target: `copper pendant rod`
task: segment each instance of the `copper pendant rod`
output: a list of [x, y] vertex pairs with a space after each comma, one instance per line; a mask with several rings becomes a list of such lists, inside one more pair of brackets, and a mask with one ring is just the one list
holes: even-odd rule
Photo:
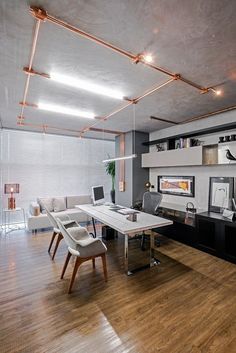
[[78, 28], [66, 22], [48, 14], [45, 10], [35, 7], [31, 6], [30, 9], [31, 14], [37, 19], [46, 21], [47, 20], [52, 23], [64, 28], [74, 33], [94, 42], [105, 47], [114, 51], [130, 59], [135, 63], [139, 63], [139, 62], [148, 67], [170, 76], [174, 78], [178, 79], [187, 84], [199, 90], [203, 93], [208, 92], [208, 89], [203, 87], [198, 84], [183, 77], [179, 74], [174, 73], [166, 69], [156, 65], [149, 63], [144, 60], [141, 54], [135, 55], [112, 44]]
[[[35, 28], [32, 45], [29, 62], [29, 70], [33, 69], [32, 68], [34, 58], [36, 49], [37, 42], [40, 26], [40, 20], [38, 19], [37, 18]], [[30, 79], [30, 74], [27, 74], [26, 82], [24, 90], [23, 98], [22, 102], [25, 103], [26, 101], [27, 96], [29, 87]], [[21, 109], [20, 118], [22, 119], [24, 112], [24, 105], [22, 105]]]
[[153, 116], [150, 116], [150, 119], [164, 122], [172, 124], [177, 125], [180, 123], [176, 122], [166, 119]]
[[193, 121], [199, 120], [215, 115], [226, 112], [231, 111], [236, 109], [236, 105], [232, 105], [234, 106], [230, 106], [219, 110], [202, 115], [190, 118], [191, 119], [186, 120], [183, 122], [181, 122], [181, 124], [185, 124]]

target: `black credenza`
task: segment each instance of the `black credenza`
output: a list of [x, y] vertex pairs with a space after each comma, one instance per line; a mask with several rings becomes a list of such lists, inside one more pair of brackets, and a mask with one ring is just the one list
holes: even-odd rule
[[189, 219], [186, 216], [185, 212], [171, 211], [163, 208], [159, 210], [158, 215], [173, 221], [173, 225], [156, 229], [157, 232], [171, 238], [203, 251], [232, 262], [236, 263], [236, 221], [231, 221], [225, 218], [220, 214], [217, 213], [207, 212], [196, 214]]
[[220, 214], [211, 212], [205, 212], [196, 215], [196, 219], [197, 247], [202, 250], [206, 251], [212, 254], [225, 259], [236, 263], [236, 221], [231, 221], [224, 217]]

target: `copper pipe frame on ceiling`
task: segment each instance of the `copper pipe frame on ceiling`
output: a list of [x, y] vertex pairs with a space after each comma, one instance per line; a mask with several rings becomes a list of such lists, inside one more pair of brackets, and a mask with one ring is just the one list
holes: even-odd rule
[[141, 54], [136, 55], [120, 48], [104, 40], [97, 37], [74, 26], [66, 22], [48, 14], [45, 10], [37, 7], [31, 6], [30, 11], [31, 15], [36, 18], [44, 21], [48, 21], [58, 26], [66, 29], [76, 34], [94, 42], [107, 48], [132, 60], [135, 64], [139, 63], [139, 62], [148, 67], [158, 71], [162, 73], [177, 79], [201, 91], [201, 93], [205, 93], [209, 92], [209, 89], [198, 84], [184, 77], [180, 73], [177, 74], [159, 66], [146, 62]]
[[[50, 75], [42, 73], [36, 73], [32, 68], [38, 37], [40, 25], [41, 21], [45, 22], [47, 20], [52, 23], [56, 24], [90, 40], [91, 40], [120, 54], [129, 58], [135, 63], [141, 62], [143, 64], [151, 68], [159, 71], [163, 73], [172, 77], [172, 79], [168, 81], [159, 87], [155, 88], [132, 100], [126, 99], [129, 102], [126, 105], [119, 108], [114, 111], [103, 118], [104, 121], [121, 111], [130, 105], [138, 103], [142, 99], [148, 95], [154, 92], [158, 89], [171, 82], [175, 80], [180, 80], [198, 89], [204, 94], [210, 90], [201, 86], [183, 77], [179, 74], [175, 74], [165, 69], [146, 62], [144, 60], [140, 54], [136, 55], [132, 54], [109, 43], [99, 38], [94, 36], [71, 25], [52, 16], [47, 14], [45, 10], [32, 6], [30, 8], [30, 12], [36, 19], [36, 25], [34, 33], [32, 46], [28, 68], [23, 69], [26, 74], [27, 74], [27, 78], [23, 97], [21, 112], [19, 119], [23, 121], [24, 117], [23, 115], [25, 106], [30, 105], [26, 101], [28, 91], [29, 87], [30, 77], [36, 74], [46, 78], [50, 78]], [[92, 125], [92, 126], [84, 128], [81, 134], [92, 129], [95, 124]], [[100, 129], [96, 129], [97, 132]], [[105, 131], [102, 128], [101, 131]]]

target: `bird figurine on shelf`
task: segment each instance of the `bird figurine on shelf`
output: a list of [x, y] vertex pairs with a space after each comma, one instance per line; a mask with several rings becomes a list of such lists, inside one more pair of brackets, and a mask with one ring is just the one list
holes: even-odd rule
[[226, 158], [231, 161], [236, 161], [236, 157], [234, 157], [231, 153], [229, 149], [226, 149]]

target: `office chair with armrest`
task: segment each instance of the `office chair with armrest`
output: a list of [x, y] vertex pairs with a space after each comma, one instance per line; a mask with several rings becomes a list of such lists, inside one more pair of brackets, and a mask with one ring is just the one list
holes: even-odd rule
[[63, 236], [66, 243], [68, 247], [68, 252], [62, 271], [61, 275], [61, 279], [63, 279], [67, 266], [72, 255], [76, 256], [76, 259], [70, 282], [69, 286], [68, 293], [71, 293], [72, 288], [75, 278], [77, 272], [80, 265], [84, 262], [91, 260], [93, 264], [93, 268], [95, 268], [95, 258], [101, 257], [103, 265], [103, 269], [105, 280], [107, 282], [107, 278], [106, 255], [107, 249], [104, 243], [100, 239], [91, 237], [88, 232], [86, 228], [82, 227], [74, 228], [66, 228], [61, 219], [57, 219], [58, 226], [60, 231]]
[[[162, 200], [162, 194], [158, 192], [148, 192], [150, 191], [143, 193], [143, 198], [142, 211], [153, 215], [156, 215], [157, 210]], [[144, 250], [145, 250], [145, 233], [143, 233], [141, 240], [141, 249]], [[160, 245], [159, 242], [158, 245]]]

